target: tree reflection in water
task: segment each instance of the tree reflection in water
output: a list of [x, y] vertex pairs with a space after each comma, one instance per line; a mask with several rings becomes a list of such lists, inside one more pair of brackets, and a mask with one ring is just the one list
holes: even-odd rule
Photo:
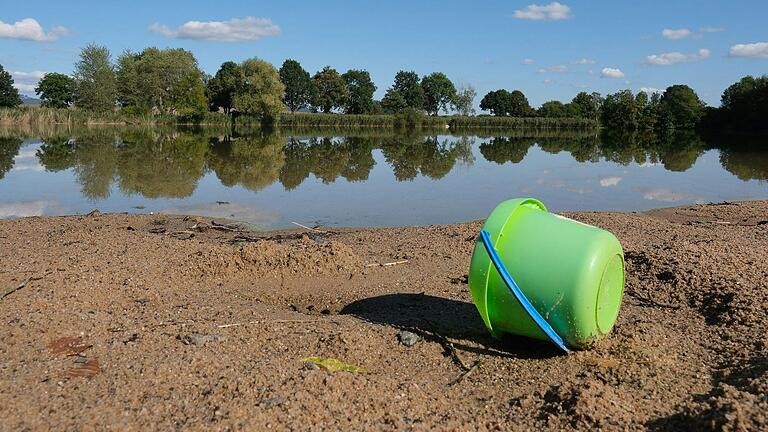
[[[349, 181], [366, 181], [376, 163], [373, 152], [378, 149], [398, 181], [410, 181], [422, 176], [437, 180], [451, 172], [457, 163], [474, 164], [473, 148], [479, 140], [478, 153], [487, 160], [499, 164], [516, 164], [524, 161], [533, 145], [551, 154], [566, 152], [579, 162], [611, 161], [622, 165], [660, 163], [669, 171], [689, 170], [707, 149], [719, 148], [721, 165], [742, 180], [768, 180], [768, 152], [762, 140], [747, 146], [733, 146], [733, 139], [703, 139], [691, 131], [673, 131], [666, 134], [604, 132], [600, 135], [572, 133], [564, 136], [550, 133], [545, 136], [526, 136], [518, 130], [512, 135], [487, 137], [446, 135], [426, 136], [415, 133], [324, 134], [282, 135], [276, 131], [251, 131], [239, 134], [218, 131], [161, 129], [103, 129], [95, 128], [48, 135], [36, 153], [43, 168], [53, 172], [72, 169], [84, 195], [92, 199], [108, 198], [113, 182], [125, 194], [139, 194], [151, 198], [183, 198], [193, 194], [201, 177], [212, 171], [225, 186], [239, 185], [251, 191], [258, 191], [278, 181], [287, 191], [296, 188], [312, 175], [324, 183], [332, 183], [341, 177]], [[0, 179], [11, 169], [22, 142], [20, 138], [1, 138], [0, 143]]]

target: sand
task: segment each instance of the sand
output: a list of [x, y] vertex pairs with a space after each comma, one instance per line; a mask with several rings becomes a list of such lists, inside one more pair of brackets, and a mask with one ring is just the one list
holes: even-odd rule
[[[768, 201], [693, 206], [640, 213], [574, 213], [567, 216], [611, 230], [620, 238], [626, 252], [628, 285], [615, 331], [594, 349], [563, 355], [546, 343], [519, 338], [497, 341], [489, 336], [472, 304], [467, 285], [469, 259], [481, 222], [412, 228], [253, 232], [200, 217], [110, 214], [0, 221], [0, 396], [0, 430], [561, 430], [765, 430], [768, 426]], [[333, 358], [362, 369], [357, 372], [333, 371], [301, 360], [311, 356]]]

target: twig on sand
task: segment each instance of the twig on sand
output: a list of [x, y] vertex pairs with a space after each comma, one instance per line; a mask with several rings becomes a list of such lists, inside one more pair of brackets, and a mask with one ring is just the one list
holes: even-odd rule
[[478, 359], [473, 365], [448, 384], [449, 387], [459, 383], [469, 376], [480, 367], [483, 363], [483, 359]]
[[328, 231], [321, 230], [316, 228], [312, 228], [293, 221], [291, 223], [305, 229], [316, 232], [321, 233], [325, 233]]
[[452, 342], [451, 342], [444, 336], [437, 333], [433, 331], [432, 336], [436, 338], [443, 348], [446, 354], [462, 369], [466, 372], [470, 369], [462, 360], [459, 356]]
[[398, 261], [385, 263], [374, 263], [366, 264], [365, 267], [374, 267], [376, 266], [387, 267], [402, 264], [408, 263], [410, 261], [408, 260], [402, 260]]
[[227, 328], [245, 325], [252, 324], [282, 323], [312, 323], [328, 321], [329, 320], [305, 319], [289, 319], [287, 320], [261, 320], [237, 323], [217, 325], [217, 328]]
[[211, 227], [209, 228], [225, 231], [239, 231], [241, 227], [235, 224], [222, 224], [212, 220], [211, 223]]
[[0, 295], [0, 300], [1, 300], [13, 293], [25, 287], [29, 282], [42, 279], [42, 277], [29, 277], [20, 284], [18, 286], [7, 289]]

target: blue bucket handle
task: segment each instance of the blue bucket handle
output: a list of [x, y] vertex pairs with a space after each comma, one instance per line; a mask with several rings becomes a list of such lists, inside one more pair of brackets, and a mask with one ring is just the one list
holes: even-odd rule
[[491, 240], [490, 235], [487, 230], [481, 230], [481, 236], [482, 242], [494, 266], [509, 289], [521, 305], [525, 311], [536, 324], [547, 336], [551, 341], [566, 353], [570, 352], [563, 340], [543, 317], [534, 307], [516, 283], [501, 260]]

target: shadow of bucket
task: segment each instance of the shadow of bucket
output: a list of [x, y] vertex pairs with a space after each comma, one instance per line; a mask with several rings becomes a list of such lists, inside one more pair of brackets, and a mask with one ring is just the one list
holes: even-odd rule
[[[622, 247], [614, 235], [607, 231], [548, 212], [540, 201], [529, 198], [507, 200], [496, 207], [486, 221], [483, 230], [487, 231], [503, 263], [532, 305], [562, 339], [572, 348], [589, 348], [611, 331], [620, 309], [624, 286], [624, 260]], [[525, 311], [492, 265], [489, 255], [478, 237], [472, 256], [469, 277], [469, 285], [475, 305], [489, 331], [499, 339], [506, 333], [544, 340], [551, 340]]]

